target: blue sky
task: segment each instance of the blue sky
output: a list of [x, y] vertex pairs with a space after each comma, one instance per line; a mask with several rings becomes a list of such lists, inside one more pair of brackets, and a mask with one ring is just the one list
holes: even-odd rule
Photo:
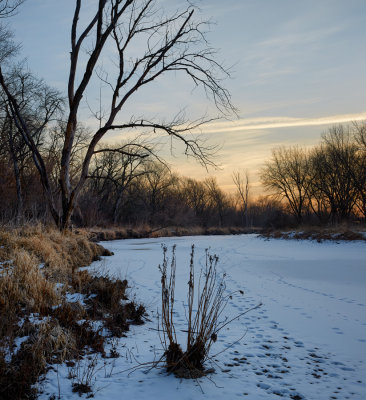
[[[202, 0], [197, 2], [201, 9], [201, 17], [215, 21], [208, 35], [211, 44], [220, 50], [218, 58], [227, 66], [232, 66], [232, 77], [226, 84], [239, 111], [239, 121], [229, 121], [206, 128], [203, 132], [210, 142], [218, 144], [222, 147], [217, 159], [223, 168], [217, 171], [210, 169], [209, 174], [217, 176], [222, 185], [230, 188], [230, 174], [239, 167], [249, 169], [254, 183], [258, 180], [257, 170], [270, 155], [270, 149], [280, 144], [310, 146], [319, 142], [320, 134], [331, 124], [366, 117], [366, 55], [365, 51], [366, 35], [366, 1], [362, 0], [225, 0]], [[16, 39], [22, 43], [22, 56], [26, 57], [31, 70], [54, 86], [65, 92], [68, 72], [70, 29], [74, 0], [28, 0], [11, 23], [16, 35]], [[157, 116], [173, 115], [183, 107], [189, 116], [213, 111], [205, 97], [198, 91], [191, 91], [186, 79], [175, 76], [156, 83], [135, 98], [123, 115], [127, 118], [130, 113], [145, 114]], [[174, 159], [170, 157], [176, 169], [195, 177], [205, 177], [207, 171], [179, 156], [179, 145]], [[161, 4], [169, 8], [181, 6], [184, 2], [175, 0], [161, 0]], [[100, 90], [97, 83], [93, 90], [88, 93], [90, 103], [96, 100]], [[93, 124], [88, 113], [88, 108], [84, 105], [83, 112], [84, 119]], [[84, 0], [87, 9], [91, 9], [95, 0]], [[123, 140], [114, 136], [108, 141]], [[104, 61], [106, 69], [109, 60], [107, 56]]]

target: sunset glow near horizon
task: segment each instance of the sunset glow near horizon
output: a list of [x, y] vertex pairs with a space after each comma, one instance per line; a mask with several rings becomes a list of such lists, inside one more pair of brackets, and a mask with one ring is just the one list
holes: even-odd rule
[[[212, 46], [219, 49], [218, 60], [231, 69], [231, 78], [225, 82], [240, 116], [202, 126], [200, 133], [210, 145], [219, 145], [215, 161], [221, 169], [209, 168], [208, 172], [197, 163], [181, 155], [181, 147], [177, 142], [171, 156], [169, 139], [161, 152], [180, 174], [202, 179], [208, 176], [216, 176], [220, 185], [227, 190], [233, 190], [231, 175], [235, 170], [248, 170], [253, 184], [253, 193], [259, 193], [259, 170], [271, 155], [271, 149], [280, 145], [309, 147], [318, 144], [322, 132], [335, 124], [366, 120], [366, 81], [364, 75], [366, 68], [366, 56], [364, 49], [366, 34], [366, 2], [362, 0], [325, 0], [321, 1], [263, 0], [254, 2], [250, 0], [228, 0], [224, 3], [217, 0], [203, 0], [196, 2], [201, 9], [199, 18], [212, 19], [217, 23], [211, 26], [208, 37]], [[16, 40], [22, 43], [21, 56], [27, 58], [30, 69], [49, 84], [66, 93], [70, 45], [70, 31], [74, 0], [34, 0], [25, 2], [17, 16], [13, 17], [10, 24], [15, 33]], [[215, 117], [217, 113], [199, 90], [190, 91], [193, 87], [186, 78], [175, 75], [156, 82], [139, 93], [121, 115], [121, 120], [128, 119], [130, 115], [145, 115], [152, 118], [168, 119], [184, 108], [187, 117], [195, 118], [206, 113]], [[97, 84], [88, 94], [88, 102], [95, 105], [101, 89], [103, 104], [107, 104], [107, 88]], [[184, 4], [180, 0], [161, 0], [162, 7], [178, 8]], [[96, 122], [92, 120], [88, 106], [84, 105], [83, 116], [88, 125], [95, 126]], [[105, 138], [108, 143], [121, 141], [126, 138], [115, 132]], [[85, 7], [89, 9], [95, 0], [90, 0]], [[107, 56], [104, 60], [107, 69], [109, 60]]]

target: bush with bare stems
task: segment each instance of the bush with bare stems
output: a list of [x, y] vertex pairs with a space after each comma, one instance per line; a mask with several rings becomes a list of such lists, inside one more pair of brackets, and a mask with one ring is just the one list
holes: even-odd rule
[[162, 296], [162, 306], [159, 330], [161, 334], [161, 340], [164, 350], [164, 355], [167, 371], [183, 378], [195, 378], [203, 376], [210, 371], [204, 369], [204, 364], [208, 357], [211, 346], [217, 339], [217, 333], [228, 321], [220, 322], [219, 320], [226, 305], [229, 297], [225, 293], [226, 288], [225, 281], [225, 274], [219, 277], [217, 271], [218, 255], [212, 255], [206, 249], [206, 262], [199, 275], [197, 291], [195, 284], [194, 257], [194, 245], [192, 245], [190, 259], [188, 289], [187, 318], [188, 327], [184, 332], [188, 334], [185, 352], [177, 340], [174, 319], [175, 287], [176, 271], [176, 259], [175, 246], [173, 246], [169, 272], [168, 267], [167, 247], [163, 245], [163, 264], [159, 267], [161, 274]]

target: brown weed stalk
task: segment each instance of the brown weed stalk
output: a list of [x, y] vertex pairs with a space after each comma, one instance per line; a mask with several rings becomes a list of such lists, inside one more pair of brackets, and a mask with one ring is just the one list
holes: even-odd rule
[[219, 278], [217, 272], [218, 255], [211, 255], [207, 249], [205, 267], [201, 269], [197, 289], [195, 285], [194, 256], [194, 245], [191, 250], [190, 259], [187, 304], [187, 331], [187, 338], [186, 349], [184, 353], [181, 346], [177, 341], [176, 332], [174, 324], [174, 313], [176, 266], [175, 246], [173, 246], [170, 267], [170, 271], [168, 275], [168, 267], [167, 248], [163, 245], [163, 264], [159, 267], [161, 274], [162, 296], [162, 308], [160, 325], [161, 339], [165, 351], [164, 353], [167, 370], [180, 377], [189, 378], [195, 378], [206, 374], [204, 364], [208, 357], [211, 346], [217, 339], [217, 334], [220, 329], [219, 319], [227, 303], [227, 297], [225, 293], [226, 286], [224, 281], [225, 275]]

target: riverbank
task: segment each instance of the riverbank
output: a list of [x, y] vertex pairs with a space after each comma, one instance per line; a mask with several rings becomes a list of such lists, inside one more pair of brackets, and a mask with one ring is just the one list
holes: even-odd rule
[[270, 229], [264, 230], [260, 233], [261, 237], [275, 239], [298, 240], [310, 240], [318, 242], [329, 241], [333, 241], [337, 242], [344, 241], [366, 241], [366, 226], [344, 226], [340, 225], [335, 227], [322, 227], [306, 226], [295, 229], [275, 230]]
[[242, 234], [259, 233], [263, 230], [260, 228], [232, 227], [209, 227], [207, 228], [199, 226], [189, 227], [152, 227], [148, 225], [140, 225], [142, 226], [130, 227], [109, 227], [105, 228], [99, 227], [91, 227], [79, 229], [75, 231], [87, 235], [89, 239], [96, 242], [126, 239], [136, 239], [147, 238], [168, 237], [196, 236], [217, 235], [233, 235]]
[[252, 234], [258, 234], [265, 238], [278, 239], [309, 240], [313, 240], [318, 242], [327, 241], [352, 241], [357, 240], [366, 241], [366, 226], [362, 225], [340, 225], [332, 227], [306, 226], [301, 226], [297, 228], [287, 228], [281, 229], [254, 227], [209, 227], [207, 228], [198, 226], [192, 227], [151, 227], [147, 225], [143, 225], [135, 227], [110, 227], [106, 228], [98, 227], [94, 227], [78, 229], [76, 231], [88, 237], [91, 241], [100, 242], [115, 240], [169, 237], [204, 236]]
[[[38, 397], [38, 390], [34, 385], [52, 366], [65, 362], [75, 363], [89, 354], [99, 353], [105, 355], [108, 337], [119, 337], [125, 334], [131, 323], [141, 323], [145, 309], [127, 297], [128, 281], [112, 278], [105, 274], [92, 275], [87, 270], [79, 270], [104, 256], [113, 254], [102, 246], [89, 240], [86, 234], [69, 232], [64, 235], [54, 228], [39, 226], [0, 230], [0, 399], [13, 400]], [[75, 382], [74, 390], [87, 392], [88, 388]]]

